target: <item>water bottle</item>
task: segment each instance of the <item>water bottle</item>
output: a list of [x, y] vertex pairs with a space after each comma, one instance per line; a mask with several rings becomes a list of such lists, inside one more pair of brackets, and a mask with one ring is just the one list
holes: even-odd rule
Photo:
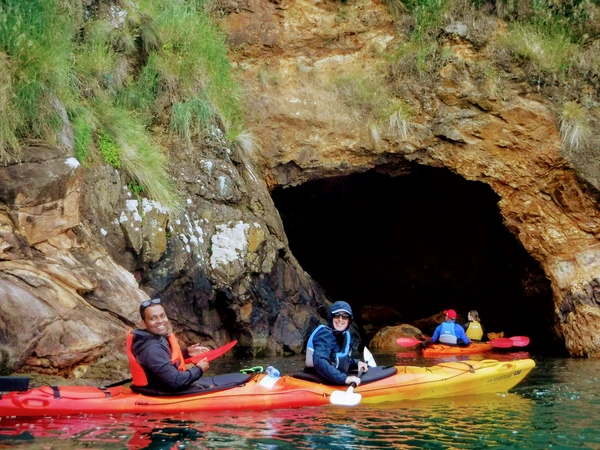
[[280, 371], [276, 368], [272, 366], [268, 366], [266, 370], [266, 374], [271, 377], [274, 378], [279, 378], [280, 376]]

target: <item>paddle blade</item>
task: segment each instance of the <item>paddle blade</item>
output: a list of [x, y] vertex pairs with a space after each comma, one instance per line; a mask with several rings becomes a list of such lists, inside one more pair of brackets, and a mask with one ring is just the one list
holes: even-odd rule
[[372, 354], [368, 349], [367, 347], [364, 347], [363, 355], [363, 359], [366, 364], [370, 367], [376, 367], [377, 365]]
[[421, 342], [420, 340], [413, 338], [403, 338], [401, 337], [396, 339], [397, 346], [398, 345], [402, 347], [411, 347], [420, 344]]
[[192, 357], [185, 360], [186, 364], [189, 363], [197, 364], [202, 359], [206, 358], [209, 362], [219, 357], [228, 351], [236, 345], [237, 341], [238, 340], [234, 340], [229, 343], [215, 349]]
[[351, 387], [346, 391], [335, 391], [331, 393], [330, 400], [331, 404], [335, 405], [344, 406], [355, 406], [359, 404], [362, 398], [361, 394], [353, 392], [353, 388]]
[[513, 346], [513, 341], [509, 338], [497, 338], [490, 341], [490, 342], [494, 348], [509, 348]]
[[530, 338], [526, 336], [515, 336], [510, 338], [510, 339], [515, 347], [524, 347], [530, 344]]

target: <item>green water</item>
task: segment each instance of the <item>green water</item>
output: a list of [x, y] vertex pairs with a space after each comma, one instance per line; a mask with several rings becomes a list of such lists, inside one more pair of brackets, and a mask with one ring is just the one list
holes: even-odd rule
[[[398, 448], [463, 449], [505, 448], [510, 449], [600, 449], [600, 360], [545, 357], [532, 355], [538, 364], [525, 380], [507, 394], [461, 397], [352, 407], [305, 408], [263, 411], [183, 414], [173, 417], [157, 414], [46, 418], [0, 418], [0, 448], [55, 449], [207, 449], [230, 449], [245, 448], [268, 449], [363, 449]], [[267, 365], [265, 360], [240, 361], [224, 359], [212, 363], [214, 372], [232, 371], [258, 364]], [[431, 365], [438, 361], [393, 356], [375, 355], [379, 365], [399, 364]], [[274, 361], [282, 372], [294, 371], [303, 364], [299, 356]]]

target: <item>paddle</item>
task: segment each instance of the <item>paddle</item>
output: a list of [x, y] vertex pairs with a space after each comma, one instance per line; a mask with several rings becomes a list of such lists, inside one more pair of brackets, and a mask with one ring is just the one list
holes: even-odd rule
[[[353, 391], [357, 384], [352, 383], [347, 391], [334, 391], [330, 398], [331, 403], [336, 405], [347, 406], [354, 406], [360, 403], [362, 397], [361, 394], [355, 393]], [[377, 367], [377, 365], [372, 354], [367, 347], [364, 347], [363, 352], [363, 359], [366, 364], [370, 367]], [[360, 378], [364, 372], [362, 368], [359, 371], [357, 376]]]
[[185, 360], [186, 364], [190, 363], [197, 364], [201, 360], [205, 358], [209, 361], [211, 361], [219, 357], [228, 351], [234, 346], [235, 346], [238, 340], [234, 340], [229, 343], [217, 348], [204, 353], [199, 354]]
[[524, 347], [530, 344], [530, 338], [526, 336], [513, 336], [515, 337], [510, 337], [510, 339], [515, 347]]
[[509, 348], [513, 346], [513, 341], [509, 338], [498, 338], [491, 340], [490, 343], [494, 348]]
[[[352, 382], [350, 386], [346, 391], [341, 391], [337, 390], [333, 392], [330, 397], [330, 402], [335, 405], [344, 406], [354, 406], [360, 403], [362, 395], [358, 393], [354, 393], [354, 388], [356, 387], [356, 383]], [[360, 378], [364, 372], [361, 368], [358, 373], [358, 377]]]
[[365, 348], [364, 346], [363, 356], [364, 362], [370, 367], [377, 367], [377, 365], [375, 361], [373, 356], [366, 346]]
[[[206, 357], [209, 362], [219, 357], [228, 351], [237, 344], [237, 339], [229, 343], [217, 348], [204, 353], [199, 354], [185, 360], [185, 364], [191, 363], [195, 364]], [[120, 386], [128, 383], [133, 380], [130, 378], [105, 386], [105, 388], [110, 388]]]
[[422, 341], [415, 338], [409, 338], [411, 337], [403, 338], [401, 337], [396, 339], [396, 342], [399, 346], [404, 347], [411, 347], [416, 345], [421, 344]]

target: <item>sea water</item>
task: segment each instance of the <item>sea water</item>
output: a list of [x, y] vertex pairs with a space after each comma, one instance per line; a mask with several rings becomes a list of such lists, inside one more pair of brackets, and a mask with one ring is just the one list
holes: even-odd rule
[[[311, 407], [279, 410], [181, 414], [177, 415], [143, 414], [24, 418], [0, 418], [0, 448], [49, 449], [276, 449], [381, 449], [385, 448], [430, 449], [600, 449], [600, 360], [549, 357], [521, 354], [485, 355], [485, 358], [532, 357], [538, 365], [523, 381], [508, 393], [346, 407]], [[230, 372], [258, 365], [274, 365], [284, 374], [302, 367], [301, 355], [285, 358], [238, 360], [229, 357], [213, 361], [210, 369], [216, 373]], [[378, 365], [432, 365], [439, 361], [408, 355], [374, 355]]]

